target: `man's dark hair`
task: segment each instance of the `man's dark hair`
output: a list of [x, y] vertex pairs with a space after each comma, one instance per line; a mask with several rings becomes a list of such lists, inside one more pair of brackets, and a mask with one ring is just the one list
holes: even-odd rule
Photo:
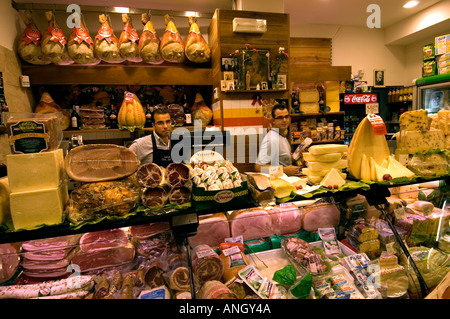
[[170, 113], [167, 107], [158, 107], [154, 109], [152, 113], [152, 123], [155, 123], [155, 117], [153, 117], [157, 114], [169, 114], [170, 116]]
[[286, 104], [278, 104], [274, 105], [271, 112], [272, 118], [275, 118], [275, 111], [278, 110], [284, 110], [288, 108]]

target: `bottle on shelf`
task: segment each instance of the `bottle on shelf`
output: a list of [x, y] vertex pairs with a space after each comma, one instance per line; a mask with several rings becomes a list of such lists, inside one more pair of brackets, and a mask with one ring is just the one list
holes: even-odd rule
[[111, 96], [111, 110], [109, 114], [109, 127], [112, 129], [117, 129], [118, 127], [117, 115], [118, 116], [115, 106], [116, 102], [114, 93]]
[[146, 117], [144, 127], [147, 128], [151, 128], [152, 126], [152, 112], [149, 104], [147, 104], [146, 108], [145, 119]]
[[184, 110], [186, 120], [185, 122], [185, 126], [192, 126], [192, 116], [191, 111], [189, 105], [187, 101], [186, 94], [184, 94], [182, 100], [182, 106]]
[[392, 103], [393, 91], [391, 88], [388, 93], [388, 103]]
[[75, 95], [73, 99], [72, 105], [71, 120], [71, 130], [79, 130], [81, 125], [81, 117], [79, 113], [80, 112], [80, 108], [78, 104], [78, 99], [76, 95]]

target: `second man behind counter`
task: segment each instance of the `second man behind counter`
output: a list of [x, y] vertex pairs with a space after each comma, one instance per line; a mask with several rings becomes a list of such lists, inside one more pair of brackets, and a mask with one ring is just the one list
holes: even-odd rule
[[291, 149], [291, 145], [286, 137], [290, 123], [290, 118], [287, 106], [283, 104], [276, 104], [272, 110], [272, 118], [271, 120], [272, 128], [263, 138], [255, 165], [255, 170], [261, 172], [264, 167], [281, 165], [283, 167], [283, 171], [286, 175], [291, 176], [298, 174], [299, 170], [299, 166], [292, 165], [293, 162]]

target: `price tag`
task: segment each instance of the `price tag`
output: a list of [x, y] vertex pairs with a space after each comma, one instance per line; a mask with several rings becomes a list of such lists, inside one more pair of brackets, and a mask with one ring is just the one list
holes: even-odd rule
[[366, 114], [375, 114], [379, 113], [379, 103], [366, 103]]
[[368, 117], [374, 131], [374, 134], [378, 136], [379, 135], [386, 135], [387, 133], [386, 127], [384, 122], [382, 118], [378, 115], [374, 114], [369, 114]]

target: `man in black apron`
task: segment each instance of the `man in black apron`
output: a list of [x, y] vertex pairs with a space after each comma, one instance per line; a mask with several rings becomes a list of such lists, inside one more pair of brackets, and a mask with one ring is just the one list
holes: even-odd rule
[[154, 129], [152, 133], [143, 137], [137, 139], [128, 147], [135, 153], [142, 164], [149, 163], [154, 163], [160, 166], [165, 167], [171, 163], [172, 163], [171, 153], [172, 147], [171, 138], [170, 140], [172, 129], [172, 120], [169, 111], [165, 108], [156, 108], [152, 115], [152, 121]]

